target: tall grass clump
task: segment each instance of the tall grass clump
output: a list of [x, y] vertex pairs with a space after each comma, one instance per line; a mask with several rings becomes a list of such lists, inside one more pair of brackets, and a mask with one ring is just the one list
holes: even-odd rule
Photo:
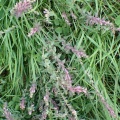
[[0, 3], [0, 56], [0, 120], [74, 120], [120, 120], [120, 44], [120, 19], [119, 5], [117, 0], [108, 0], [103, 2], [102, 0], [91, 1], [85, 0], [61, 0], [53, 0], [55, 1], [47, 0], [12, 0], [14, 1], [1, 0]]

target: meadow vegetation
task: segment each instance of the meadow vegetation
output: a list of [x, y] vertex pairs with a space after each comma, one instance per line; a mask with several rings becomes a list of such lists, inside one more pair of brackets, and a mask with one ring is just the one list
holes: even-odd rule
[[0, 120], [120, 120], [120, 7], [119, 0], [20, 0], [0, 0]]

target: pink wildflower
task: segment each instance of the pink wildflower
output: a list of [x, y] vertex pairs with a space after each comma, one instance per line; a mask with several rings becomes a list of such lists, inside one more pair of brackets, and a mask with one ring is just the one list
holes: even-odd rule
[[29, 92], [30, 90], [30, 98], [32, 98], [34, 93], [36, 92], [34, 91], [38, 88], [37, 87], [35, 83], [33, 83], [32, 86], [31, 85]]
[[47, 93], [44, 97], [44, 101], [47, 102], [48, 102], [49, 98], [49, 95]]
[[25, 100], [26, 99], [22, 98], [20, 103], [20, 107], [23, 111], [25, 108]]
[[61, 67], [63, 72], [64, 72], [65, 76], [64, 78], [65, 80], [65, 84], [64, 85], [68, 88], [70, 88], [72, 86], [72, 82], [71, 77], [68, 70], [66, 69], [63, 62], [59, 60], [57, 61], [59, 66]]
[[77, 113], [73, 108], [72, 111], [71, 111], [74, 116], [77, 116]]
[[29, 107], [28, 108], [28, 114], [31, 115], [34, 110], [34, 104], [33, 104]]
[[64, 85], [69, 91], [70, 91], [74, 93], [76, 92], [77, 93], [82, 93], [87, 94], [87, 88], [84, 88], [80, 86], [74, 87], [72, 86], [72, 82], [71, 77], [68, 70], [66, 69], [63, 62], [59, 60], [58, 59], [58, 64], [62, 69], [63, 70], [65, 75], [64, 80], [65, 78]]
[[44, 12], [46, 20], [47, 23], [51, 24], [50, 19], [50, 11], [49, 10], [45, 8], [43, 12]]
[[112, 110], [112, 106], [111, 108], [110, 106], [105, 100], [103, 96], [97, 91], [97, 95], [98, 95], [101, 101], [104, 105], [108, 111], [111, 116], [115, 118], [117, 117], [113, 109]]
[[[71, 48], [71, 51], [76, 54], [77, 57], [81, 58], [82, 57], [87, 58], [88, 57], [84, 51], [82, 50], [76, 50], [75, 48]], [[66, 48], [67, 48], [67, 47], [66, 46]]]
[[98, 24], [102, 26], [108, 26], [113, 28], [114, 27], [113, 23], [110, 23], [110, 21], [105, 21], [105, 20], [98, 17], [90, 16], [88, 16], [87, 20], [88, 18], [87, 22], [92, 25], [94, 24]]
[[70, 50], [75, 54], [77, 54], [75, 55], [79, 58], [83, 57], [86, 58], [88, 57], [84, 51], [82, 50], [78, 50], [73, 47], [72, 47], [69, 45], [67, 45], [63, 42], [62, 41], [63, 46], [67, 49], [65, 50]]
[[56, 102], [52, 99], [51, 100], [51, 101], [54, 107], [55, 112], [58, 113], [58, 110], [59, 108]]
[[114, 30], [120, 32], [120, 28], [117, 28]]
[[84, 88], [80, 86], [76, 86], [78, 87], [72, 87], [71, 86], [70, 91], [74, 93], [76, 92], [77, 93], [81, 93], [84, 92], [82, 93], [87, 94], [87, 88]]
[[47, 118], [47, 110], [45, 110], [42, 112], [42, 116], [41, 120], [46, 120]]
[[[118, 116], [116, 115], [114, 110], [112, 108], [107, 102], [104, 98], [100, 93], [98, 89], [96, 88], [94, 84], [95, 84], [92, 79], [92, 73], [91, 75], [89, 71], [87, 72], [86, 70], [85, 73], [89, 78], [92, 85], [95, 89], [95, 91], [100, 100], [106, 108], [111, 116], [115, 118]], [[82, 64], [81, 63], [81, 65], [82, 65]]]
[[69, 87], [73, 86], [72, 85], [72, 82], [71, 77], [67, 69], [66, 68], [62, 69], [64, 70], [65, 76], [65, 80], [66, 80]]
[[36, 1], [34, 0], [22, 0], [24, 1], [20, 1], [18, 4], [17, 2], [14, 8], [13, 7], [13, 12], [16, 17], [20, 17], [23, 13], [31, 9], [32, 9], [32, 4], [31, 3]]
[[69, 120], [77, 120], [73, 117], [70, 117]]
[[40, 25], [38, 24], [36, 24], [35, 27], [31, 28], [30, 32], [28, 33], [28, 37], [31, 37], [32, 36], [40, 30]]
[[7, 120], [14, 120], [12, 117], [11, 113], [10, 112], [7, 108], [7, 103], [4, 103], [3, 110], [4, 110], [3, 113], [4, 111], [4, 116], [5, 116]]
[[70, 23], [68, 18], [65, 12], [62, 13], [62, 18], [64, 19], [68, 26], [69, 25], [70, 27]]
[[71, 13], [71, 17], [76, 20], [77, 19], [76, 15], [72, 12]]
[[47, 106], [49, 105], [49, 93], [46, 93], [45, 97], [44, 95], [44, 100]]

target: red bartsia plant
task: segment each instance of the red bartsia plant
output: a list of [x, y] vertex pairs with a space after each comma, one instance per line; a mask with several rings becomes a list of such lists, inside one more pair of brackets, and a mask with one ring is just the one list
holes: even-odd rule
[[49, 101], [49, 92], [46, 92], [46, 93], [43, 99], [44, 99], [45, 104], [44, 109], [42, 113], [42, 117], [41, 120], [46, 120], [47, 116], [48, 112], [47, 114], [49, 103], [50, 99]]
[[70, 50], [79, 58], [83, 57], [86, 58], [88, 57], [84, 51], [85, 50], [77, 50], [77, 49], [73, 47], [68, 44], [67, 44], [64, 42], [62, 42], [62, 44], [66, 50], [70, 51]]
[[20, 1], [18, 4], [17, 2], [12, 11], [15, 16], [17, 17], [21, 17], [22, 14], [27, 11], [31, 9], [32, 9], [32, 3], [36, 1], [37, 0], [22, 0], [24, 1]]
[[64, 77], [65, 83], [64, 85], [67, 89], [68, 90], [73, 93], [82, 93], [87, 94], [87, 88], [86, 88], [79, 86], [73, 87], [72, 84], [71, 76], [70, 76], [69, 72], [65, 67], [64, 63], [58, 59], [57, 61], [59, 66], [60, 66], [65, 75]]
[[114, 27], [113, 23], [109, 22], [111, 21], [106, 21], [106, 20], [102, 18], [102, 19], [98, 17], [90, 16], [88, 14], [87, 19], [87, 23], [92, 24], [90, 25], [97, 24], [104, 26]]
[[116, 31], [117, 31], [114, 25], [114, 24], [109, 21], [106, 21], [103, 17], [102, 19], [98, 17], [94, 16], [92, 16], [88, 15], [87, 18], [87, 24], [94, 25], [98, 25], [108, 27], [110, 31], [111, 30], [114, 34], [115, 32]]
[[71, 77], [68, 70], [65, 68], [64, 63], [63, 61], [62, 63], [62, 61], [58, 59], [57, 61], [60, 68], [61, 68], [65, 75], [64, 77], [65, 83], [65, 87], [66, 85], [67, 89], [70, 89], [72, 86], [72, 82]]
[[111, 116], [114, 118], [116, 118], [117, 117], [114, 110], [113, 109], [107, 102], [101, 94], [97, 91], [97, 94], [100, 99], [100, 100], [106, 108]]
[[31, 115], [34, 110], [34, 104], [30, 104], [32, 105], [28, 107], [28, 114]]
[[23, 111], [25, 108], [25, 98], [22, 97], [21, 101], [20, 102], [20, 107]]
[[52, 24], [50, 17], [54, 17], [57, 18], [56, 13], [55, 15], [54, 11], [49, 10], [45, 8], [44, 7], [44, 11], [43, 11], [45, 18], [45, 22], [49, 24]]
[[44, 100], [47, 107], [49, 104], [49, 94], [48, 91], [44, 97]]
[[[116, 115], [114, 110], [113, 109], [107, 102], [104, 97], [100, 94], [99, 90], [95, 87], [94, 81], [92, 79], [92, 74], [91, 76], [90, 72], [85, 72], [85, 73], [89, 78], [92, 85], [95, 90], [95, 91], [101, 102], [105, 107], [108, 111], [111, 117], [112, 115], [113, 118], [117, 118], [117, 115]], [[81, 63], [82, 67], [84, 66], [82, 65]]]
[[6, 119], [9, 120], [14, 120], [12, 117], [11, 113], [8, 109], [7, 107], [7, 103], [4, 103], [3, 110], [4, 110], [3, 113]]
[[28, 32], [28, 37], [30, 37], [39, 32], [40, 30], [40, 26], [41, 25], [37, 24], [32, 28], [31, 27], [29, 34]]
[[70, 22], [65, 12], [63, 12], [62, 15], [61, 15], [64, 20], [65, 20], [66, 24], [70, 26], [71, 23]]
[[87, 88], [82, 87], [80, 86], [76, 86], [78, 87], [74, 87], [69, 90], [74, 93], [76, 92], [77, 93], [83, 93], [87, 95]]
[[37, 87], [36, 83], [32, 83], [32, 84], [29, 91], [30, 91], [30, 98], [32, 98], [34, 93], [35, 93], [35, 92], [37, 88]]
[[115, 27], [115, 25], [109, 21], [106, 21], [103, 17], [102, 19], [98, 17], [89, 15], [87, 15], [87, 24], [93, 25], [97, 25], [104, 26], [108, 27], [110, 31], [111, 30], [114, 34], [116, 30], [117, 31], [120, 32], [120, 28]]
[[50, 11], [49, 10], [45, 8], [43, 12], [45, 14], [46, 22], [50, 24], [51, 24], [50, 19]]

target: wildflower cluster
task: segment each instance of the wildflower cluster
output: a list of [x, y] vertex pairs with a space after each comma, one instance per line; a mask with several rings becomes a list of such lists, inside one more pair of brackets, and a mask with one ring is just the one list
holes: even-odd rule
[[113, 23], [109, 22], [111, 21], [107, 21], [104, 19], [100, 19], [102, 18], [92, 16], [88, 16], [88, 18], [87, 19], [89, 24], [93, 25], [94, 24], [98, 24], [104, 26], [108, 26], [113, 27], [114, 26]]
[[109, 21], [106, 21], [105, 18], [102, 18], [102, 19], [98, 17], [89, 15], [87, 17], [87, 24], [94, 25], [98, 25], [108, 27], [110, 31], [111, 30], [114, 34], [116, 30], [117, 31], [120, 31], [120, 28], [116, 28], [114, 24]]
[[13, 9], [13, 14], [17, 17], [21, 17], [21, 15], [25, 12], [26, 12], [31, 9], [32, 9], [32, 3], [36, 1], [36, 0], [31, 1], [33, 0], [22, 0], [24, 1], [20, 1], [18, 4], [17, 2]]

